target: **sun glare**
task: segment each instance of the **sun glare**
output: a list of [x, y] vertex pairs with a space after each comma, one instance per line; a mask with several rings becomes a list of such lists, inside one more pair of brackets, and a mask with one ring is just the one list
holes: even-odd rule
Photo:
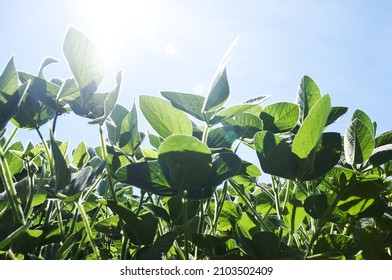
[[[112, 61], [119, 59], [119, 54], [124, 46], [131, 37], [155, 38], [156, 34], [156, 18], [157, 20], [156, 8], [148, 1], [139, 1], [113, 0], [109, 1], [99, 0], [83, 0], [81, 1], [76, 1], [75, 6], [85, 20], [89, 30], [89, 35], [99, 50], [106, 64]], [[174, 52], [174, 47], [166, 51], [170, 54]]]

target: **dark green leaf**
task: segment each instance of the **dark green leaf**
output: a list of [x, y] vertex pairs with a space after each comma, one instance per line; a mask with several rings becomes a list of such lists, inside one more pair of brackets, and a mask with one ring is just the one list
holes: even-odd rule
[[119, 168], [116, 174], [116, 179], [121, 182], [133, 185], [144, 190], [149, 191], [155, 194], [160, 195], [172, 196], [178, 193], [178, 190], [171, 188], [165, 176], [162, 168], [160, 164], [156, 161], [151, 161], [147, 162], [144, 162], [132, 164]]
[[363, 228], [358, 228], [355, 234], [355, 238], [357, 239], [361, 249], [362, 249], [362, 254], [365, 259], [372, 260], [376, 260], [385, 259], [387, 253], [384, 253], [383, 238], [379, 231], [376, 229], [370, 226]]
[[296, 157], [292, 153], [288, 144], [284, 140], [270, 132], [266, 131], [263, 131], [256, 134], [254, 138], [255, 145], [258, 158], [260, 162], [261, 167], [264, 172], [274, 175], [289, 179], [295, 180], [297, 171], [296, 168], [297, 168]]
[[372, 168], [380, 166], [392, 160], [392, 144], [387, 144], [374, 149], [371, 156], [369, 158], [369, 164], [370, 162]]
[[161, 260], [168, 252], [172, 246], [177, 236], [177, 233], [173, 232], [169, 232], [159, 237], [158, 237], [154, 244], [150, 246], [146, 246], [137, 251], [136, 255], [136, 259], [141, 260]]
[[306, 198], [303, 205], [305, 210], [311, 217], [315, 219], [319, 219], [323, 217], [325, 214], [328, 207], [328, 203], [327, 198], [325, 194], [321, 194], [317, 195], [312, 195]]
[[[182, 198], [178, 196], [173, 196], [175, 197], [172, 197], [168, 200], [167, 205], [169, 210], [169, 214], [173, 225], [184, 225], [184, 206]], [[186, 221], [188, 221], [195, 217], [198, 212], [200, 203], [197, 201], [192, 200], [188, 200], [186, 204], [187, 206], [187, 214]]]
[[88, 151], [87, 152], [87, 147], [84, 141], [83, 141], [79, 143], [79, 144], [76, 148], [73, 153], [73, 162], [74, 166], [80, 169], [87, 164], [88, 161], [90, 157]]
[[211, 153], [208, 147], [203, 143], [194, 137], [185, 135], [173, 135], [169, 137], [160, 145], [158, 159], [159, 164], [167, 166], [169, 168], [164, 170], [166, 177], [170, 183], [171, 186], [177, 189], [180, 195], [186, 195], [187, 192], [200, 189], [201, 185], [208, 176], [211, 169]]
[[50, 136], [50, 140], [53, 157], [54, 161], [55, 177], [55, 188], [56, 192], [60, 191], [63, 189], [70, 183], [71, 179], [71, 174], [68, 168], [65, 160], [62, 153], [61, 152], [54, 139], [53, 133], [51, 131]]
[[227, 249], [225, 243], [222, 239], [212, 235], [204, 234], [193, 234], [191, 239], [193, 244], [195, 244], [198, 248], [202, 249], [205, 255], [208, 256], [218, 256], [223, 255], [227, 253]]
[[257, 255], [256, 256], [258, 260], [270, 260], [277, 259], [278, 254], [280, 245], [279, 244], [279, 240], [277, 236], [272, 232], [258, 232], [252, 235], [252, 242], [256, 248]]
[[327, 126], [335, 122], [343, 115], [348, 111], [348, 107], [331, 107], [331, 111], [330, 112], [327, 120], [326, 125]]
[[392, 144], [392, 130], [385, 132], [375, 138], [375, 146], [376, 148], [384, 145]]
[[170, 217], [166, 210], [166, 209], [163, 208], [150, 203], [144, 203], [143, 206], [144, 207], [151, 211], [155, 217], [159, 218], [166, 222], [166, 223], [170, 224], [171, 220], [170, 221]]

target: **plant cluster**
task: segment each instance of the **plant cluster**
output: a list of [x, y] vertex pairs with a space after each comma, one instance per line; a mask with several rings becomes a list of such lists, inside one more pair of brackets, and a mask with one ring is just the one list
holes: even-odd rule
[[[63, 51], [73, 76], [66, 79], [45, 79], [43, 69], [58, 60], [50, 58], [44, 60], [37, 75], [16, 70], [12, 57], [0, 77], [0, 259], [274, 259], [391, 259], [392, 255], [392, 131], [377, 135], [375, 122], [362, 110], [355, 111], [344, 135], [336, 132], [326, 132], [326, 128], [347, 112], [348, 107], [332, 106], [329, 94], [322, 95], [316, 83], [307, 75], [301, 78], [295, 103], [279, 102], [264, 107], [260, 105], [267, 97], [263, 96], [225, 107], [229, 94], [226, 65], [233, 48], [229, 49], [218, 68], [207, 96], [176, 92], [161, 92], [162, 97], [139, 95], [138, 105], [142, 114], [154, 130], [154, 134], [139, 132], [136, 103], [130, 110], [116, 103], [122, 82], [122, 72], [117, 75], [114, 90], [103, 93], [97, 92], [104, 75], [104, 68], [95, 45], [77, 29], [69, 28], [64, 39]], [[95, 126], [102, 145], [94, 148], [81, 141], [72, 152], [68, 152], [68, 142], [56, 140], [57, 118], [71, 112], [89, 120]], [[41, 138], [41, 143], [23, 143], [12, 140], [19, 129], [35, 130]], [[244, 145], [257, 154], [261, 168], [236, 154], [240, 145]], [[269, 184], [260, 182], [261, 171], [272, 176]], [[49, 122], [49, 139], [44, 139], [41, 130]], [[6, 130], [10, 121], [15, 128], [8, 134]]]

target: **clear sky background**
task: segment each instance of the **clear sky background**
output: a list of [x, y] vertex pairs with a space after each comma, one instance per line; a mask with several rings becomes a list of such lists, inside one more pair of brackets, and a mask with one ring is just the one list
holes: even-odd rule
[[[227, 104], [234, 104], [259, 95], [273, 95], [264, 104], [285, 101], [295, 102], [298, 84], [303, 75], [308, 75], [314, 79], [323, 93], [329, 93], [334, 106], [348, 106], [350, 111], [330, 128], [343, 134], [355, 109], [362, 109], [374, 120], [378, 122], [378, 134], [391, 129], [392, 92], [392, 1], [341, 0], [319, 1], [312, 0], [208, 1], [173, 0], [163, 1], [92, 1], [74, 0], [62, 1], [46, 0], [24, 1], [1, 0], [0, 59], [1, 70], [14, 53], [17, 69], [37, 74], [40, 63], [47, 56], [57, 57], [61, 62], [48, 67], [45, 72], [46, 78], [71, 76], [62, 51], [62, 42], [68, 26], [76, 27], [92, 39], [100, 49], [106, 61], [106, 77], [99, 91], [110, 91], [115, 85], [115, 75], [120, 68], [125, 72], [119, 103], [130, 109], [138, 94], [160, 95], [161, 90], [172, 90], [206, 95], [217, 67], [228, 46], [239, 35], [239, 40], [227, 68], [231, 94]], [[82, 140], [93, 146], [98, 145], [98, 126], [87, 125], [87, 120], [71, 115], [59, 118], [56, 138], [60, 140], [70, 140], [73, 148]], [[18, 139], [38, 141], [33, 132], [18, 132]], [[140, 131], [149, 129], [140, 113]], [[48, 133], [45, 126], [43, 132]]]

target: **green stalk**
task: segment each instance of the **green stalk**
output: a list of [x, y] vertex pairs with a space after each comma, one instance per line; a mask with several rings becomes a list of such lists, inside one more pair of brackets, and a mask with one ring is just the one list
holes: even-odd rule
[[47, 144], [42, 134], [39, 129], [40, 128], [36, 128], [36, 130], [43, 145], [45, 150], [46, 156], [47, 156], [50, 169], [51, 174], [55, 174], [54, 168], [53, 157], [52, 157]]
[[34, 187], [34, 175], [32, 171], [31, 172], [31, 167], [29, 162], [27, 162], [28, 169], [27, 167], [27, 169], [29, 180], [28, 189], [29, 187], [29, 194], [28, 198], [24, 211], [24, 215], [27, 217], [29, 217], [32, 210], [31, 207], [33, 199], [34, 193], [33, 189]]
[[88, 219], [87, 215], [84, 210], [83, 206], [81, 205], [79, 201], [74, 203], [76, 204], [76, 205], [82, 218], [88, 236], [90, 240], [90, 242], [97, 259], [101, 259], [99, 251], [94, 241], [92, 232]]
[[8, 147], [16, 134], [19, 129], [20, 128], [16, 126], [13, 130], [5, 143], [3, 147], [3, 151], [6, 152], [8, 148]]
[[107, 177], [108, 178], [109, 188], [113, 199], [117, 204], [117, 199], [115, 191], [113, 182], [112, 180], [110, 167], [108, 163], [108, 156], [106, 147], [104, 139], [103, 128], [102, 130], [102, 125], [99, 125], [100, 143], [101, 141], [102, 155], [103, 158], [106, 162], [106, 166], [105, 164]]
[[187, 199], [185, 195], [182, 199], [183, 211], [183, 216], [184, 234], [184, 249], [185, 259], [188, 260], [189, 258], [189, 234], [187, 224], [188, 211], [187, 206]]
[[280, 180], [273, 176], [272, 177], [272, 184], [274, 196], [275, 204], [277, 215], [279, 220], [282, 220], [281, 208], [280, 201], [279, 192], [279, 188], [277, 184], [277, 180]]
[[0, 145], [0, 166], [3, 183], [8, 197], [13, 214], [15, 220], [20, 222], [25, 225], [25, 219], [22, 208], [19, 204], [17, 194], [17, 192], [13, 183], [12, 175], [6, 159], [5, 158], [2, 147]]

